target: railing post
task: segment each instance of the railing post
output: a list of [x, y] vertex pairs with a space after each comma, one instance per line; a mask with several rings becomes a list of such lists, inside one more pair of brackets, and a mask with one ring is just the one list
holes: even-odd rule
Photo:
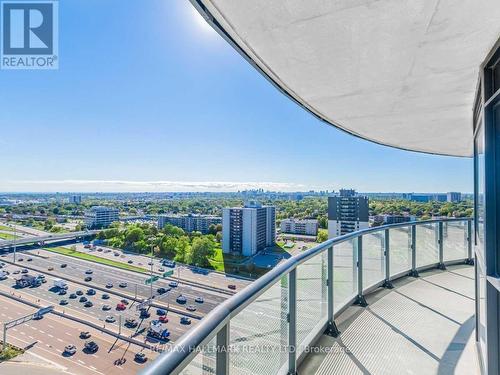
[[230, 335], [230, 322], [228, 321], [220, 330], [217, 334], [216, 339], [216, 375], [229, 375], [229, 357]]
[[472, 229], [472, 220], [467, 220], [467, 237], [468, 255], [468, 259], [466, 260], [466, 264], [470, 265], [474, 265], [474, 259], [472, 253], [472, 234], [473, 236]]
[[444, 262], [444, 245], [443, 247], [444, 231], [443, 222], [441, 221], [439, 222], [438, 223], [438, 242], [439, 260], [438, 267], [441, 271], [446, 269]]
[[289, 369], [288, 374], [293, 375], [297, 374], [296, 363], [296, 354], [297, 350], [296, 335], [297, 312], [296, 305], [296, 300], [297, 296], [296, 291], [297, 280], [296, 274], [297, 270], [295, 267], [289, 274], [289, 281], [288, 285], [289, 295], [288, 297], [289, 303], [288, 324], [289, 322], [288, 331], [288, 355]]
[[416, 277], [420, 277], [419, 276], [417, 269], [416, 245], [416, 226], [415, 224], [411, 226], [411, 236], [412, 264], [411, 273], [410, 271], [410, 276]]
[[337, 337], [340, 333], [336, 324], [334, 320], [334, 269], [333, 258], [334, 260], [333, 246], [328, 248], [328, 254], [327, 287], [327, 295], [328, 311], [327, 309], [328, 317], [328, 324], [325, 333], [330, 336]]
[[390, 289], [394, 288], [390, 278], [390, 238], [389, 229], [386, 229], [384, 233], [384, 245], [385, 267], [385, 280], [383, 286], [384, 287]]
[[357, 237], [357, 270], [358, 292], [357, 299], [355, 304], [365, 307], [368, 305], [365, 298], [363, 294], [363, 251], [362, 247], [363, 247], [362, 235]]

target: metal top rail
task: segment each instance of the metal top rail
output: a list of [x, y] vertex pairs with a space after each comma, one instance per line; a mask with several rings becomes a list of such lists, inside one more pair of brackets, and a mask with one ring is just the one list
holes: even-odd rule
[[439, 219], [390, 224], [361, 230], [330, 239], [314, 247], [292, 257], [280, 264], [233, 296], [216, 307], [202, 319], [199, 323], [180, 338], [169, 351], [162, 354], [140, 373], [146, 375], [175, 374], [187, 366], [192, 359], [199, 353], [196, 349], [208, 343], [232, 318], [271, 287], [279, 280], [308, 260], [322, 253], [332, 246], [376, 232], [405, 227], [409, 228], [423, 225], [447, 222], [459, 222], [472, 221], [472, 218], [445, 218]]

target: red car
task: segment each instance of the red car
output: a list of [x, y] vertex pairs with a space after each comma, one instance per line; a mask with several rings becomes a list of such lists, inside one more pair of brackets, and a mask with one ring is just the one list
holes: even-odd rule
[[126, 309], [126, 308], [125, 304], [121, 303], [118, 303], [116, 306], [116, 310], [121, 311]]
[[167, 316], [164, 315], [159, 317], [159, 321], [163, 323], [167, 323], [169, 321], [167, 317]]

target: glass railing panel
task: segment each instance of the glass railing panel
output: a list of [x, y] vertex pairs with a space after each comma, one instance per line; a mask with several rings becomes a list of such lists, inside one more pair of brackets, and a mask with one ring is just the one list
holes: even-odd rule
[[458, 221], [456, 222], [443, 222], [443, 257], [444, 261], [449, 261], [454, 260], [463, 259], [467, 258], [468, 252], [468, 243], [467, 239], [468, 233], [468, 221]]
[[402, 272], [411, 270], [412, 255], [411, 244], [411, 226], [403, 227], [391, 229], [389, 230], [390, 264], [390, 275], [393, 276], [402, 273]]
[[363, 288], [368, 287], [385, 279], [385, 259], [384, 255], [385, 243], [385, 231], [383, 230], [368, 234], [362, 236], [363, 246], [363, 252], [362, 250], [363, 260], [362, 264], [363, 270]]
[[438, 223], [432, 223], [428, 224], [422, 224], [416, 225], [416, 253], [417, 267], [420, 267], [438, 263], [439, 259], [438, 230]]
[[327, 252], [325, 251], [297, 267], [297, 288], [296, 292], [297, 296], [297, 356], [310, 344], [314, 337], [320, 329], [327, 321]]
[[180, 373], [182, 375], [205, 375], [216, 374], [216, 368], [215, 364], [216, 360], [216, 337], [212, 338], [208, 344], [199, 349], [199, 352], [194, 358]]
[[334, 309], [336, 310], [348, 303], [351, 299], [357, 295], [357, 237], [355, 239], [343, 242], [333, 247], [334, 251], [334, 258], [333, 262], [334, 266]]
[[287, 320], [288, 306], [288, 276], [286, 275], [244, 309], [230, 321], [230, 341], [231, 351], [229, 357], [230, 374], [259, 375], [277, 374], [287, 369], [288, 355], [286, 348], [288, 344], [288, 324]]

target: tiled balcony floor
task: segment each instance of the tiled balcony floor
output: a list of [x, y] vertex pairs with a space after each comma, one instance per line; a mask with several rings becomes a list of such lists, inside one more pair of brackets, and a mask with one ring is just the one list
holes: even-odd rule
[[371, 294], [367, 299], [369, 306], [365, 308], [352, 306], [336, 320], [342, 335], [336, 339], [326, 336], [321, 337], [316, 346], [325, 350], [307, 356], [299, 368], [299, 374], [316, 374], [320, 375], [335, 374], [414, 374], [419, 375], [444, 374], [459, 374], [470, 375], [479, 374], [479, 369], [474, 340], [475, 333], [474, 302], [474, 267], [465, 266], [451, 266], [445, 271], [434, 270], [421, 273], [420, 278], [404, 278], [395, 282], [395, 288], [391, 290], [381, 290]]

